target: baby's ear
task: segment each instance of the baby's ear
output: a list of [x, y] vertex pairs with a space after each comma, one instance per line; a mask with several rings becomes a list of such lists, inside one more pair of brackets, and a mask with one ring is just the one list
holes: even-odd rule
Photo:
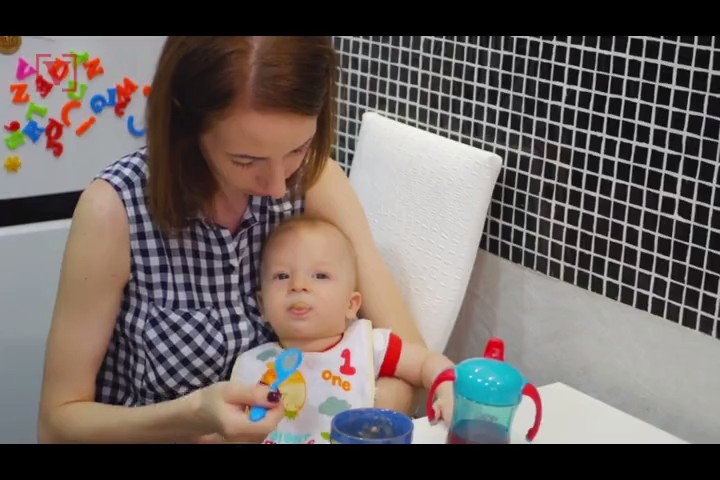
[[355, 319], [362, 303], [362, 297], [360, 293], [356, 291], [352, 293], [349, 300], [348, 309], [346, 313], [346, 318], [349, 320]]

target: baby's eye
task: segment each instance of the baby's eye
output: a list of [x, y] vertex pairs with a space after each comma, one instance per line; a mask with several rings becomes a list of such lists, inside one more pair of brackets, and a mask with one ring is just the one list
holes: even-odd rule
[[316, 278], [321, 279], [327, 279], [330, 277], [327, 274], [319, 272], [320, 273], [316, 273]]
[[286, 279], [290, 276], [286, 273], [282, 272], [278, 273], [277, 272], [274, 276], [275, 279], [282, 280]]

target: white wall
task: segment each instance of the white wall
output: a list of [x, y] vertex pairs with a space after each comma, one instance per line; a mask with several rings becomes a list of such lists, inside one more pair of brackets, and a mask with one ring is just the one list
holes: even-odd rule
[[482, 355], [487, 338], [491, 335], [501, 336], [506, 342], [506, 360], [510, 361], [538, 386], [559, 381], [565, 383], [692, 443], [720, 443], [720, 377], [714, 373], [720, 363], [720, 343], [715, 339], [554, 279], [543, 276], [487, 253], [479, 252], [462, 311], [446, 351], [455, 360]]
[[36, 421], [44, 357], [45, 344], [56, 293], [62, 255], [68, 231], [69, 221], [56, 221], [27, 226], [8, 227], [0, 228], [0, 386], [0, 443], [36, 443]]

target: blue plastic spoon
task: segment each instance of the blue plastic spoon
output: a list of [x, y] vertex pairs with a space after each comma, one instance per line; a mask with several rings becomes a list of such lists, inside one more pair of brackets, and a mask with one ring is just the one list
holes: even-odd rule
[[[270, 387], [271, 391], [277, 390], [289, 377], [295, 373], [300, 366], [303, 360], [303, 356], [302, 351], [295, 349], [287, 349], [278, 356], [275, 361], [275, 367], [277, 378]], [[256, 422], [262, 420], [265, 416], [268, 408], [260, 406], [253, 406], [250, 411], [249, 417], [252, 422]]]

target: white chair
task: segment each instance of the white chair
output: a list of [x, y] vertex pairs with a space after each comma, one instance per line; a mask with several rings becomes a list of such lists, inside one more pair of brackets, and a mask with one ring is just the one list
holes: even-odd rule
[[406, 298], [423, 337], [430, 349], [444, 351], [459, 313], [478, 250], [491, 198], [503, 161], [498, 155], [383, 117], [373, 111], [363, 115], [349, 177], [366, 211], [375, 240]]

